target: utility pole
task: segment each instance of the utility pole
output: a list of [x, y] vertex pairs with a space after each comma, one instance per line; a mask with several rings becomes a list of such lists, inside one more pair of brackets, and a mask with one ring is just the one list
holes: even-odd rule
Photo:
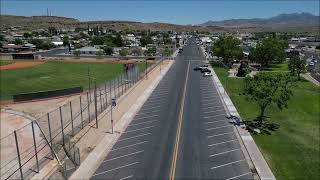
[[147, 72], [148, 74], [147, 67], [148, 69], [147, 64], [147, 58], [145, 61], [145, 67], [146, 75], [146, 79], [148, 79]]
[[90, 97], [89, 95], [90, 98], [90, 103], [91, 101], [90, 88], [91, 88], [90, 79], [91, 79], [90, 74], [90, 68], [89, 63], [87, 68], [88, 80], [88, 84], [89, 88], [88, 86], [89, 90], [88, 89], [89, 93]]

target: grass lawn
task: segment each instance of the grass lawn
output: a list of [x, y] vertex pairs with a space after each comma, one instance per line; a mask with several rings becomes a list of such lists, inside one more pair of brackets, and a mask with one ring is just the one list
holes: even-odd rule
[[[307, 81], [300, 81], [293, 89], [293, 96], [289, 102], [288, 108], [281, 111], [275, 107], [270, 107], [265, 114], [270, 117], [270, 119], [280, 125], [280, 129], [277, 130], [270, 135], [253, 135], [254, 139], [264, 156], [276, 177], [278, 179], [285, 180], [290, 179], [303, 180], [301, 179], [310, 180], [318, 179], [320, 176], [320, 153], [319, 149], [320, 145], [319, 122], [320, 108], [319, 104], [320, 100], [320, 88]], [[246, 100], [244, 96], [240, 96], [238, 92], [242, 92], [243, 80], [244, 79], [232, 78], [227, 77], [227, 73], [224, 68], [214, 67], [215, 71], [218, 75], [220, 80], [226, 88], [228, 93], [240, 114], [244, 120], [252, 120], [258, 115], [259, 110], [255, 104]], [[225, 81], [226, 77], [227, 79], [227, 87]]]
[[264, 71], [289, 71], [288, 66], [288, 62], [287, 61], [280, 64], [270, 64], [269, 67], [265, 68]]
[[[1, 70], [0, 73], [1, 86], [0, 91], [0, 100], [5, 100], [12, 99], [12, 95], [22, 93], [51, 90], [66, 88], [72, 87], [81, 86], [85, 89], [89, 88], [88, 87], [88, 83], [87, 68], [89, 64], [91, 77], [96, 78], [98, 84], [110, 79], [114, 77], [118, 74], [122, 72], [123, 67], [123, 63], [95, 62], [55, 62], [51, 61], [43, 64], [28, 68], [19, 69]], [[144, 70], [145, 66], [145, 63], [139, 63], [140, 70]]]
[[15, 61], [11, 60], [0, 60], [0, 66], [1, 66], [13, 63]]

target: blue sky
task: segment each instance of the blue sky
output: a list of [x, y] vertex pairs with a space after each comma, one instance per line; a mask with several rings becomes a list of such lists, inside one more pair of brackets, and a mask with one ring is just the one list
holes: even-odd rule
[[122, 0], [118, 1], [102, 0], [64, 0], [66, 1], [58, 0], [1, 0], [1, 14], [20, 15], [24, 16], [41, 15], [45, 15], [48, 7], [52, 15], [70, 17], [76, 18], [83, 21], [90, 20], [125, 20], [147, 22], [163, 22], [179, 24], [199, 24], [211, 20], [221, 20], [235, 18], [268, 18], [283, 13], [309, 12], [319, 16], [319, 2], [315, 0], [277, 0], [259, 1], [251, 0], [247, 1], [237, 0], [222, 1], [212, 0], [201, 1], [191, 0], [185, 1], [181, 0], [167, 1], [160, 1], [154, 0], [148, 1]]

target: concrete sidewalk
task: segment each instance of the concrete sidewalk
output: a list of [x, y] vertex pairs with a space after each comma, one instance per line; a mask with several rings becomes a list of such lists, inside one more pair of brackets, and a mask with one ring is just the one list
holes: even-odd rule
[[300, 74], [300, 76], [309, 81], [318, 86], [320, 86], [320, 83], [309, 74], [311, 73], [303, 73], [305, 74]]
[[[249, 156], [248, 162], [249, 161], [251, 161], [257, 171], [258, 177], [262, 180], [274, 180], [276, 179], [268, 165], [259, 149], [251, 135], [248, 131], [243, 128], [242, 128], [238, 126], [235, 127], [244, 145], [245, 150]], [[215, 72], [211, 66], [210, 68], [213, 74], [212, 78], [215, 85], [220, 95], [220, 97], [230, 115], [240, 117], [240, 116], [236, 108], [232, 102]]]

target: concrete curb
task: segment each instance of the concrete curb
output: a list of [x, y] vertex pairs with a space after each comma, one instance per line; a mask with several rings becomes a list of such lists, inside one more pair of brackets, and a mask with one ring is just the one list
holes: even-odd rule
[[108, 154], [118, 139], [121, 135], [121, 134], [127, 127], [133, 119], [135, 114], [138, 112], [148, 98], [169, 69], [174, 62], [175, 61], [170, 61], [167, 67], [163, 71], [152, 83], [142, 94], [137, 100], [135, 104], [125, 113], [114, 127], [115, 133], [113, 134], [106, 134], [100, 142], [95, 148], [81, 164], [79, 168], [73, 173], [69, 179], [75, 179], [73, 180], [82, 179], [89, 179], [94, 173], [104, 159]]
[[[254, 166], [257, 171], [258, 175], [261, 180], [274, 180], [276, 179], [268, 165], [259, 149], [251, 135], [247, 130], [243, 129], [238, 126], [236, 126], [236, 128], [240, 137], [251, 160]], [[221, 99], [224, 103], [230, 115], [240, 117], [240, 116], [236, 108], [229, 97], [224, 88], [218, 77], [212, 67], [210, 67], [211, 70], [213, 75], [212, 78], [214, 82], [215, 86], [219, 93]]]
[[309, 74], [311, 73], [307, 73], [299, 75], [301, 76], [305, 79], [309, 81], [318, 86], [320, 86], [320, 83]]

